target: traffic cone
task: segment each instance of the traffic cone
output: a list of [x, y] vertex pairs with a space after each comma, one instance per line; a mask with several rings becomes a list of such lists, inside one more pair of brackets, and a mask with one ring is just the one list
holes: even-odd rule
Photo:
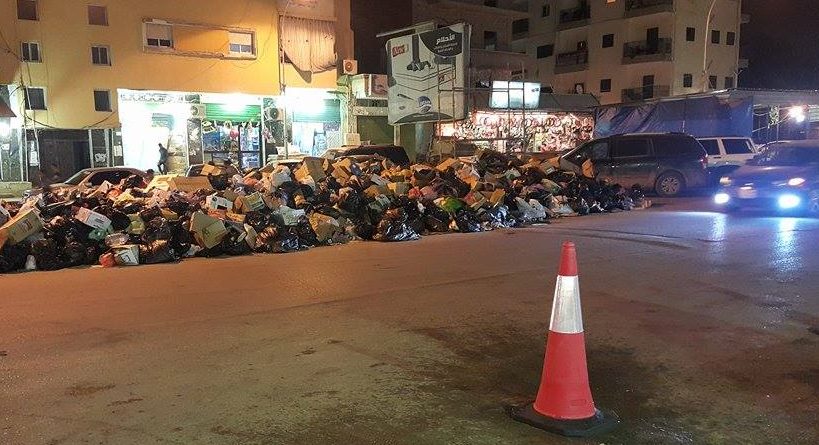
[[525, 406], [512, 408], [510, 415], [513, 419], [545, 430], [572, 437], [584, 437], [609, 431], [620, 422], [615, 415], [603, 412], [595, 407], [589, 386], [579, 291], [575, 245], [571, 242], [563, 242], [560, 265], [555, 292], [541, 382], [535, 401]]

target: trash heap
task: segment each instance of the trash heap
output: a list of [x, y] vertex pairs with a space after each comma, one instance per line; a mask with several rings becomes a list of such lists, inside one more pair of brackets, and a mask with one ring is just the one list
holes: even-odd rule
[[422, 234], [453, 232], [475, 232], [547, 222], [556, 217], [629, 210], [648, 205], [640, 188], [626, 189], [558, 169], [550, 163], [533, 159], [525, 160], [486, 150], [467, 160], [448, 159], [436, 166], [420, 164], [401, 167], [377, 156], [364, 159], [343, 158], [334, 162], [321, 158], [307, 158], [292, 168], [280, 163], [231, 177], [209, 164], [200, 177], [159, 176], [146, 186], [136, 175], [116, 184], [105, 183], [87, 191], [33, 196], [18, 204], [0, 203], [0, 273], [21, 270], [54, 270], [73, 266], [101, 264], [106, 267], [173, 262], [183, 258], [262, 253], [285, 253], [355, 240], [396, 241], [418, 240]]

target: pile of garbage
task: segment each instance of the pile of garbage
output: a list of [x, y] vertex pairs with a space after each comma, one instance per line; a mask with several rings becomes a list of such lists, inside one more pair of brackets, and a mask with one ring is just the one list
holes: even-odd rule
[[230, 177], [214, 165], [206, 165], [201, 177], [159, 176], [147, 185], [136, 175], [116, 184], [106, 183], [84, 192], [52, 193], [47, 191], [17, 204], [0, 202], [0, 273], [21, 270], [54, 270], [68, 267], [99, 264], [106, 267], [173, 262], [183, 258], [262, 253], [284, 253], [357, 240], [394, 241], [418, 240], [421, 235], [450, 232], [474, 232], [544, 223], [556, 217], [629, 210], [648, 205], [639, 187], [628, 189], [562, 170], [550, 163], [534, 159], [525, 160], [485, 150], [466, 160], [448, 159], [436, 166], [425, 165], [399, 166], [383, 158], [344, 158], [334, 162], [321, 158], [307, 158], [292, 168], [280, 163]]

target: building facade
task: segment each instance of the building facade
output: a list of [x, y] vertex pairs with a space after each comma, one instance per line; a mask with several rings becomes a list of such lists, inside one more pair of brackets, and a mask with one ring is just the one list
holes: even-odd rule
[[258, 166], [269, 155], [288, 151], [313, 152], [342, 138], [342, 107], [335, 91], [340, 60], [352, 58], [353, 44], [349, 0], [314, 1], [250, 0], [243, 2], [212, 2], [206, 7], [192, 0], [143, 0], [138, 2], [59, 0], [1, 0], [0, 5], [0, 98], [14, 115], [0, 124], [0, 162], [0, 181], [34, 180], [42, 170], [55, 170], [64, 177], [84, 167], [127, 164], [139, 168], [155, 168], [160, 142], [170, 150], [169, 169], [180, 172], [192, 164], [229, 158], [242, 167]]
[[537, 0], [529, 2], [530, 21], [528, 37], [525, 41], [526, 52], [536, 58], [536, 70], [541, 81], [561, 93], [586, 92], [597, 95], [603, 104], [637, 101], [659, 97], [688, 94], [735, 87], [740, 69], [739, 54], [740, 27], [746, 17], [741, 15], [741, 0]]

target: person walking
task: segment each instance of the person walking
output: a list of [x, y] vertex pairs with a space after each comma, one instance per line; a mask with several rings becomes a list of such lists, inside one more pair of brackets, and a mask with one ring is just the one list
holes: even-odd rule
[[167, 166], [166, 166], [168, 155], [168, 149], [161, 143], [158, 144], [159, 152], [159, 160], [157, 164], [159, 174], [167, 174]]

